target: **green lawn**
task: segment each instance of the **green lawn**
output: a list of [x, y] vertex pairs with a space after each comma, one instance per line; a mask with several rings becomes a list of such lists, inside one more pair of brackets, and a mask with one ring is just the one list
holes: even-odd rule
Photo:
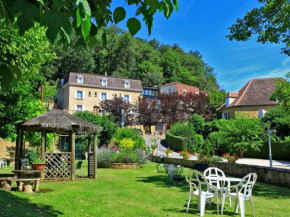
[[[189, 189], [189, 185], [169, 186], [164, 183], [164, 174], [156, 172], [156, 163], [148, 163], [141, 169], [124, 170], [104, 169], [98, 169], [98, 180], [88, 179], [78, 179], [75, 181], [51, 182], [41, 183], [40, 187], [41, 193], [27, 194], [14, 191], [9, 193], [0, 189], [0, 216], [59, 216], [125, 216], [189, 216], [200, 216], [196, 209], [196, 199], [194, 198], [188, 214], [185, 212], [187, 203]], [[257, 217], [265, 216], [266, 217], [285, 217], [290, 216], [290, 189], [259, 183], [258, 182], [253, 191], [255, 209]], [[210, 206], [206, 207], [205, 216], [217, 216], [215, 202]], [[228, 202], [223, 216], [238, 216], [233, 211], [233, 207], [229, 207]], [[246, 201], [246, 216], [252, 216], [250, 205], [249, 201]], [[0, 169], [0, 173], [5, 174], [13, 169]]]

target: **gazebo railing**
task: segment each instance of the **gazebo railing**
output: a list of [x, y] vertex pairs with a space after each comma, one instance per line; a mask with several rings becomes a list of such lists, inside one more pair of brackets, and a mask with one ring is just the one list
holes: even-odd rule
[[61, 152], [59, 153], [46, 153], [46, 166], [45, 170], [46, 170], [45, 174], [45, 178], [46, 180], [57, 179], [70, 179], [71, 177], [71, 153], [69, 152]]

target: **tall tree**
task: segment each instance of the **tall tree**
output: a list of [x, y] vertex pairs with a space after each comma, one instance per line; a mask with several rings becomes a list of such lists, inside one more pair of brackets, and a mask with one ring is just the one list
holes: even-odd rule
[[[96, 0], [61, 1], [45, 0], [30, 1], [26, 0], [0, 0], [0, 20], [5, 19], [5, 23], [14, 29], [18, 28], [21, 35], [30, 29], [35, 27], [35, 24], [40, 24], [46, 28], [46, 35], [52, 44], [61, 44], [65, 46], [71, 43], [71, 33], [76, 32], [79, 38], [76, 43], [78, 44], [94, 46], [97, 42], [96, 35], [100, 34], [105, 45], [106, 43], [106, 32], [100, 31], [112, 23], [116, 24], [125, 19], [128, 19], [126, 23], [129, 31], [133, 37], [141, 28], [141, 23], [136, 17], [141, 17], [148, 28], [149, 35], [153, 26], [153, 18], [157, 11], [162, 12], [166, 18], [169, 18], [174, 9], [178, 11], [178, 0], [166, 0], [162, 1], [156, 0], [151, 1], [135, 0], [126, 0], [122, 2], [136, 9], [136, 14], [134, 17], [126, 18], [126, 10], [125, 12], [124, 6], [115, 8], [113, 12], [111, 9], [111, 0], [96, 1]], [[19, 69], [13, 65], [2, 64], [1, 66], [5, 73], [1, 74], [0, 81], [10, 83], [11, 79], [18, 79]]]
[[256, 8], [246, 13], [243, 19], [237, 19], [236, 23], [230, 27], [230, 35], [227, 36], [230, 40], [245, 41], [249, 40], [254, 34], [258, 34], [257, 42], [262, 43], [268, 43], [266, 42], [284, 44], [284, 46], [281, 51], [289, 56], [290, 56], [290, 39], [289, 35], [290, 27], [290, 22], [289, 24], [290, 17], [289, 13], [290, 9], [290, 4], [289, 0], [258, 0], [259, 4], [260, 2], [262, 7]]

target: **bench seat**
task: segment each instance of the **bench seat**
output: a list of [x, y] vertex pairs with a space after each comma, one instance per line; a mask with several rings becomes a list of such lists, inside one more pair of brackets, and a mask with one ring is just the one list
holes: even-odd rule
[[18, 189], [19, 191], [23, 191], [25, 193], [33, 193], [32, 188], [33, 182], [34, 184], [34, 191], [37, 192], [39, 191], [39, 186], [40, 178], [26, 178], [8, 177], [0, 177], [0, 187], [3, 189], [7, 190], [11, 190], [12, 188], [12, 183], [13, 181], [17, 182]]

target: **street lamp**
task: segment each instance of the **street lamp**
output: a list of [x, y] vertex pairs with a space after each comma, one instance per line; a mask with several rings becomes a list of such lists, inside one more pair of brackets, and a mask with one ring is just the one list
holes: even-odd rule
[[271, 145], [271, 122], [269, 120], [266, 122], [267, 132], [266, 132], [268, 135], [269, 149], [269, 154], [270, 168], [272, 168], [272, 160]]
[[158, 156], [160, 156], [159, 149], [159, 144], [160, 136], [158, 134], [157, 139], [157, 141], [158, 153], [157, 152]]

